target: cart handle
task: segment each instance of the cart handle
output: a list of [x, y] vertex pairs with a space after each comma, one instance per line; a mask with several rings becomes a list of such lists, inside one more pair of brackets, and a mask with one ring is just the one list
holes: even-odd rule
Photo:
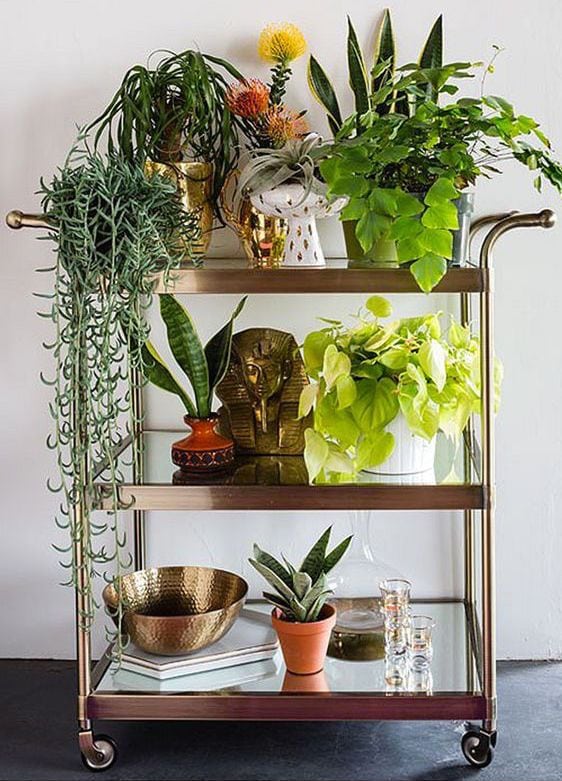
[[52, 230], [57, 228], [50, 220], [48, 214], [33, 214], [25, 213], [19, 210], [11, 210], [6, 216], [6, 224], [13, 229], [18, 230], [24, 227], [39, 228]]
[[554, 227], [556, 223], [556, 214], [550, 209], [544, 209], [537, 213], [515, 213], [508, 216], [498, 222], [487, 234], [482, 245], [480, 253], [480, 268], [488, 270], [491, 266], [493, 249], [498, 239], [505, 233], [513, 229], [529, 227], [539, 227], [547, 229]]

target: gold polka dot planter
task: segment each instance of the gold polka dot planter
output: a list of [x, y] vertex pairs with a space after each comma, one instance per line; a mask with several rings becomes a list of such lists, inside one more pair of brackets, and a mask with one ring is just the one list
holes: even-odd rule
[[300, 183], [283, 185], [252, 197], [252, 204], [266, 215], [284, 217], [287, 221], [287, 233], [283, 265], [287, 267], [322, 267], [326, 265], [324, 254], [319, 239], [316, 222], [317, 219], [335, 215], [346, 205], [347, 199], [342, 197], [331, 201], [323, 194], [315, 190], [305, 195], [305, 189]]

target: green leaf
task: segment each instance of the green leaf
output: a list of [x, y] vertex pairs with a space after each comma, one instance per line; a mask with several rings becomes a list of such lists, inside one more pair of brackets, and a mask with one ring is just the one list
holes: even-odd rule
[[371, 313], [377, 317], [383, 318], [392, 315], [392, 304], [385, 298], [378, 295], [373, 295], [367, 299], [365, 306]]
[[415, 260], [425, 254], [424, 250], [417, 237], [412, 237], [399, 240], [397, 243], [397, 251], [398, 261], [401, 263]]
[[423, 370], [428, 377], [433, 380], [439, 391], [443, 389], [446, 379], [446, 356], [444, 348], [439, 341], [432, 339], [423, 343], [418, 354], [420, 365]]
[[421, 290], [428, 293], [436, 286], [446, 273], [447, 269], [447, 263], [445, 259], [433, 254], [427, 254], [413, 263], [410, 268], [410, 271], [416, 280]]
[[328, 115], [330, 121], [330, 125], [334, 133], [340, 129], [342, 124], [342, 116], [334, 89], [328, 77], [316, 59], [311, 55], [309, 59], [307, 76], [309, 87], [313, 95], [324, 108]]
[[424, 201], [427, 206], [440, 206], [444, 200], [453, 200], [459, 197], [459, 192], [451, 180], [444, 177], [440, 177], [431, 186], [425, 196]]
[[309, 574], [314, 584], [322, 574], [324, 564], [327, 546], [329, 542], [332, 527], [330, 526], [325, 530], [321, 536], [315, 543], [305, 557], [299, 569], [301, 572], [305, 572]]
[[469, 328], [461, 325], [452, 319], [448, 334], [451, 345], [457, 348], [466, 348], [469, 346], [471, 337]]
[[420, 200], [411, 194], [399, 189], [395, 190], [398, 214], [402, 216], [415, 216], [424, 211], [424, 205]]
[[258, 545], [254, 544], [253, 549], [254, 559], [274, 572], [288, 587], [292, 587], [292, 580], [291, 573], [276, 559], [268, 553], [260, 549]]
[[371, 250], [376, 241], [384, 235], [388, 231], [391, 226], [391, 220], [388, 216], [384, 216], [372, 211], [369, 211], [363, 215], [356, 225], [356, 236], [364, 252], [367, 253]]
[[196, 411], [194, 403], [189, 396], [175, 379], [150, 341], [147, 341], [142, 348], [143, 373], [147, 380], [158, 387], [179, 396], [183, 403], [189, 416], [196, 416]]
[[376, 187], [371, 189], [369, 197], [369, 205], [372, 210], [380, 214], [392, 217], [396, 216], [397, 212], [397, 200], [394, 191], [383, 188]]
[[320, 432], [331, 438], [336, 440], [343, 449], [353, 446], [357, 440], [360, 432], [352, 414], [349, 409], [342, 410], [338, 410], [334, 394], [330, 394], [322, 399], [318, 404], [315, 411], [315, 428]]
[[425, 228], [416, 239], [420, 246], [428, 253], [441, 256], [444, 258], [452, 258], [453, 238], [452, 234], [449, 230]]
[[[384, 64], [384, 68], [377, 77], [373, 75], [372, 82], [372, 92], [376, 92], [391, 82], [394, 77], [396, 55], [395, 50], [395, 45], [391, 17], [389, 9], [385, 9], [378, 31], [373, 61], [373, 72], [376, 72]], [[380, 104], [377, 108], [379, 114], [387, 114], [391, 106]]]
[[356, 460], [356, 465], [359, 470], [366, 469], [377, 466], [387, 460], [394, 450], [395, 442], [393, 434], [383, 430], [378, 431], [374, 431], [362, 438], [357, 447]]
[[394, 418], [398, 410], [398, 400], [396, 392], [396, 386], [393, 380], [384, 376], [380, 381], [364, 379], [357, 382], [357, 397], [351, 408], [351, 412], [360, 430], [364, 433], [368, 434], [383, 427]]
[[285, 614], [290, 610], [290, 606], [289, 601], [278, 595], [267, 592], [262, 592], [264, 598], [276, 607], [280, 608]]
[[347, 54], [349, 74], [349, 83], [355, 98], [355, 111], [360, 116], [369, 110], [369, 89], [367, 73], [362, 52], [356, 34], [349, 16], [347, 17], [348, 25]]
[[380, 355], [379, 360], [381, 364], [394, 371], [400, 371], [405, 369], [411, 359], [411, 354], [407, 345], [390, 349]]
[[[369, 186], [364, 176], [358, 174], [354, 174], [352, 170], [342, 173], [338, 172], [332, 179], [328, 180], [328, 191], [330, 195], [338, 195], [359, 198], [365, 194], [369, 190]], [[323, 172], [322, 164], [321, 171]]]
[[356, 221], [360, 219], [365, 212], [369, 210], [369, 204], [367, 200], [363, 198], [351, 198], [340, 214], [341, 220], [343, 221], [347, 220]]
[[347, 375], [348, 376], [340, 376], [336, 383], [338, 405], [338, 409], [342, 410], [350, 406], [355, 400], [357, 394], [355, 382], [351, 376]]
[[328, 444], [324, 437], [312, 429], [305, 430], [305, 443], [304, 458], [310, 481], [313, 482], [323, 469], [330, 453]]
[[393, 221], [389, 236], [394, 240], [414, 239], [422, 232], [423, 227], [420, 221], [417, 217], [401, 216]]
[[324, 354], [328, 346], [334, 343], [333, 337], [326, 331], [310, 332], [305, 339], [303, 347], [303, 356], [306, 370], [310, 376], [315, 377], [322, 368], [324, 360]]
[[439, 427], [439, 409], [438, 405], [430, 401], [423, 406], [419, 411], [416, 410], [412, 399], [408, 394], [400, 393], [400, 408], [405, 417], [408, 426], [412, 433], [429, 441], [436, 435]]
[[350, 535], [337, 545], [332, 550], [326, 557], [324, 561], [323, 572], [325, 576], [337, 565], [347, 550], [354, 536]]
[[307, 594], [302, 597], [302, 604], [305, 610], [309, 610], [320, 595], [330, 593], [331, 591], [328, 584], [328, 580], [324, 572], [323, 572], [316, 581]]
[[173, 295], [165, 294], [159, 296], [161, 315], [166, 326], [168, 341], [174, 358], [190, 380], [194, 391], [198, 416], [204, 418], [208, 416], [211, 410], [209, 401], [210, 393], [208, 366], [204, 350], [191, 317], [187, 311]]
[[292, 587], [287, 586], [283, 580], [272, 570], [270, 568], [254, 559], [250, 558], [249, 562], [281, 596], [290, 601], [294, 597]]
[[297, 571], [292, 576], [292, 581], [293, 589], [299, 601], [311, 590], [313, 581], [308, 573]]
[[298, 420], [307, 417], [313, 408], [317, 398], [319, 388], [317, 384], [309, 384], [302, 389], [299, 401]]
[[444, 201], [437, 205], [428, 207], [422, 216], [421, 221], [425, 227], [433, 229], [445, 229], [456, 230], [459, 228], [458, 211], [454, 203], [448, 201]]
[[324, 354], [324, 359], [322, 373], [328, 391], [334, 385], [341, 376], [349, 376], [351, 367], [351, 362], [349, 357], [344, 353], [339, 351], [335, 345], [331, 343], [327, 348]]
[[211, 407], [213, 390], [223, 379], [227, 371], [230, 359], [232, 337], [234, 321], [242, 310], [248, 297], [244, 296], [235, 309], [230, 319], [208, 342], [205, 347], [205, 354], [208, 366], [210, 395], [209, 400], [209, 407]]

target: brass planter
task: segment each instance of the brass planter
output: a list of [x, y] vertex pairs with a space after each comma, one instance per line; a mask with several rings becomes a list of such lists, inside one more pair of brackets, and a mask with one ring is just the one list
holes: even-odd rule
[[[219, 640], [229, 630], [241, 611], [247, 595], [248, 586], [245, 580], [236, 574], [219, 569], [193, 566], [181, 567], [177, 566], [146, 569], [121, 576], [120, 582], [123, 616], [123, 626], [134, 645], [148, 652], [165, 655], [176, 655], [201, 649]], [[103, 599], [113, 616], [118, 608], [119, 596], [113, 583], [103, 590]]]
[[199, 256], [204, 256], [208, 250], [211, 240], [214, 217], [212, 191], [214, 170], [212, 163], [200, 162], [185, 162], [165, 163], [148, 160], [145, 164], [145, 170], [148, 176], [156, 173], [171, 179], [175, 184], [179, 200], [186, 211], [195, 212], [199, 218], [201, 233], [200, 238], [193, 246], [194, 253]]

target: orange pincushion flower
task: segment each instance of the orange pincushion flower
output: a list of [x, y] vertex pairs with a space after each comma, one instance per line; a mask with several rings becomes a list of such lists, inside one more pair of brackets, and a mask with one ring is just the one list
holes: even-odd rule
[[267, 136], [271, 139], [275, 146], [283, 146], [286, 142], [300, 137], [304, 135], [310, 130], [307, 121], [296, 112], [282, 105], [277, 105], [270, 108], [265, 117], [265, 127]]
[[227, 90], [226, 98], [228, 106], [233, 113], [239, 116], [251, 118], [255, 118], [267, 111], [269, 104], [270, 88], [258, 79], [249, 79], [229, 86]]

